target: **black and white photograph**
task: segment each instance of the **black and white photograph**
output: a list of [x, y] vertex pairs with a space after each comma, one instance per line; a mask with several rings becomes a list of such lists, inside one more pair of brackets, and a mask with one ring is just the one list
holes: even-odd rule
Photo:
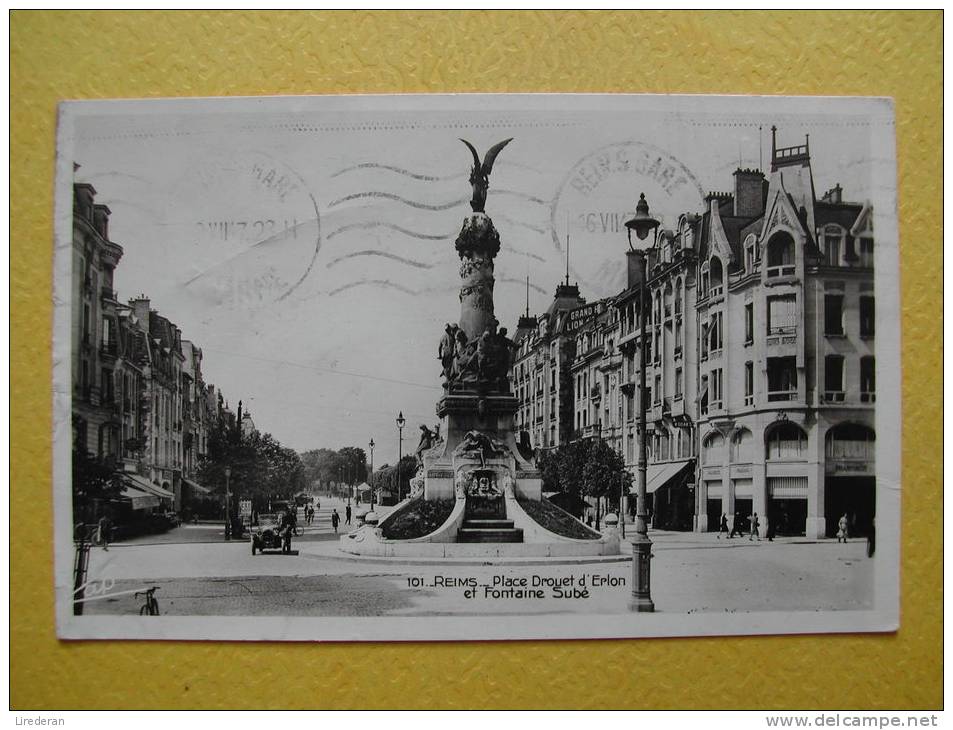
[[497, 640], [896, 631], [900, 623], [900, 311], [894, 108], [889, 98], [465, 94], [76, 101], [60, 104], [57, 142], [54, 259], [54, 469], [56, 614], [59, 638], [322, 641]]

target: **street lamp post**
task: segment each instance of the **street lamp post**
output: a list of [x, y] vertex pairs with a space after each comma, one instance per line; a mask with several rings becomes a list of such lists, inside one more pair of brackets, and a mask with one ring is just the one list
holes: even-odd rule
[[399, 433], [399, 447], [397, 467], [397, 502], [401, 502], [401, 467], [400, 465], [402, 457], [402, 430], [406, 422], [402, 414], [401, 410], [396, 420]]
[[657, 241], [659, 221], [649, 215], [649, 207], [643, 192], [637, 204], [635, 218], [625, 222], [630, 250], [640, 258], [641, 280], [639, 284], [640, 341], [639, 346], [640, 356], [638, 426], [639, 430], [637, 476], [637, 498], [636, 533], [633, 538], [633, 585], [630, 609], [639, 612], [654, 612], [654, 604], [651, 597], [651, 543], [647, 530], [646, 478], [647, 466], [647, 439], [646, 434], [647, 420], [645, 391], [646, 385], [646, 321], [648, 309], [647, 302], [647, 249], [635, 247], [631, 238], [634, 230], [639, 241], [644, 241], [650, 232], [654, 232], [653, 244]]
[[227, 465], [224, 469], [224, 473], [226, 481], [226, 504], [225, 527], [225, 540], [231, 540], [231, 503], [230, 482], [231, 468]]
[[375, 444], [373, 438], [371, 438], [368, 445], [369, 446], [370, 460], [370, 469], [367, 480], [370, 487], [371, 498], [370, 507], [370, 511], [373, 511], [374, 507], [374, 490], [372, 482], [373, 472], [373, 455]]

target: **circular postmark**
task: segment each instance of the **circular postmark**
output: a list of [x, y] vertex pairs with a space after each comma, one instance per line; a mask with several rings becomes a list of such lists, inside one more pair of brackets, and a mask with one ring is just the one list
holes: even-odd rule
[[659, 147], [639, 141], [629, 140], [603, 146], [590, 153], [574, 164], [559, 186], [551, 204], [551, 224], [554, 246], [564, 254], [568, 235], [570, 239], [570, 268], [584, 288], [598, 297], [612, 296], [625, 287], [625, 266], [620, 264], [620, 254], [627, 250], [625, 221], [633, 217], [640, 193], [645, 193], [653, 215], [661, 221], [663, 227], [673, 228], [682, 213], [701, 211], [705, 193], [695, 176], [675, 157]]
[[284, 299], [304, 281], [314, 266], [321, 246], [321, 224], [317, 201], [300, 174], [285, 163], [263, 152], [224, 150], [217, 153], [206, 153], [193, 164], [178, 188], [174, 203], [190, 218], [184, 221], [182, 214], [169, 216], [181, 221], [191, 240], [190, 258], [183, 285], [192, 294], [211, 304], [234, 308], [247, 308]]

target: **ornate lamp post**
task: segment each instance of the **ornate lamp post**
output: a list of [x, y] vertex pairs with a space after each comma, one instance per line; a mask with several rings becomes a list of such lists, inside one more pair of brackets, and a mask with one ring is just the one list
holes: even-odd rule
[[630, 609], [639, 612], [654, 612], [654, 605], [651, 596], [651, 542], [647, 533], [646, 477], [647, 463], [646, 422], [647, 418], [645, 393], [646, 383], [646, 320], [648, 309], [647, 284], [647, 248], [639, 248], [632, 240], [633, 230], [639, 241], [645, 241], [650, 232], [654, 232], [652, 246], [657, 240], [660, 221], [650, 216], [648, 203], [643, 192], [637, 204], [635, 217], [625, 222], [629, 247], [632, 253], [639, 257], [641, 266], [641, 278], [639, 295], [640, 309], [640, 336], [639, 349], [640, 355], [638, 425], [639, 429], [637, 475], [637, 500], [636, 533], [632, 539], [633, 551], [633, 585]]
[[371, 496], [370, 511], [373, 511], [374, 507], [374, 489], [372, 484], [373, 468], [373, 455], [375, 443], [372, 437], [368, 445], [369, 447], [370, 461], [368, 477], [368, 483], [370, 487]]
[[401, 410], [396, 420], [399, 433], [399, 447], [397, 467], [397, 502], [401, 502], [401, 468], [400, 464], [402, 456], [402, 430], [406, 422], [402, 414]]

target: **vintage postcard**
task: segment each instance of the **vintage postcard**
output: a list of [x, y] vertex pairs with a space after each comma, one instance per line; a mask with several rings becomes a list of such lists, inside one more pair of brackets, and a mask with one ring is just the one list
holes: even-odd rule
[[57, 626], [66, 639], [389, 640], [536, 639], [891, 631], [899, 627], [900, 385], [897, 194], [894, 110], [889, 99], [598, 95], [411, 95], [64, 102], [60, 107], [55, 202], [54, 463]]

